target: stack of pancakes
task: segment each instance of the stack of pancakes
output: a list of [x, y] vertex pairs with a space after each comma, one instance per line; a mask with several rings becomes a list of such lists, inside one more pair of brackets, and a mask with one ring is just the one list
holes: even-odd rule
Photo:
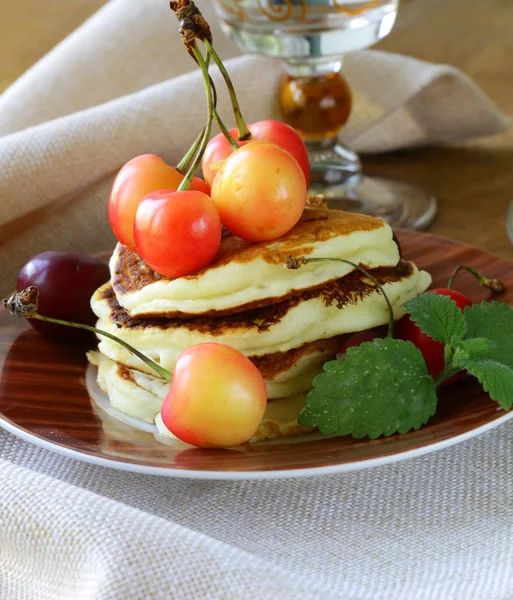
[[[390, 226], [378, 218], [319, 207], [307, 208], [298, 224], [285, 236], [272, 242], [250, 243], [233, 236], [224, 237], [218, 255], [207, 268], [191, 276], [170, 279], [153, 272], [139, 256], [122, 245], [118, 245], [110, 261], [111, 281], [96, 292], [92, 299], [92, 307], [99, 320], [97, 326], [123, 339], [172, 372], [180, 354], [190, 346], [204, 342], [219, 342], [240, 350], [258, 367], [266, 382], [269, 400], [266, 414], [252, 441], [292, 435], [306, 431], [296, 421], [315, 376], [320, 373], [325, 362], [334, 358], [345, 339], [355, 332], [379, 329], [388, 323], [388, 310], [384, 298], [368, 278], [346, 263], [330, 261], [309, 263], [296, 270], [287, 269], [288, 258], [343, 258], [365, 267], [383, 286], [393, 306], [395, 320], [403, 315], [402, 303], [428, 289], [431, 276], [402, 259]], [[157, 377], [142, 361], [113, 341], [101, 337], [98, 352], [90, 354], [90, 359], [98, 368], [98, 383], [109, 396], [113, 407], [131, 416], [154, 423], [169, 385]]]

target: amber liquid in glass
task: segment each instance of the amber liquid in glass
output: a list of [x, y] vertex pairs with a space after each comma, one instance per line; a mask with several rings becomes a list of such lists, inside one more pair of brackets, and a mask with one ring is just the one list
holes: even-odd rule
[[351, 92], [347, 82], [340, 73], [329, 73], [324, 75], [308, 76], [297, 76], [287, 75], [282, 82], [280, 90], [280, 106], [284, 119], [307, 141], [331, 139], [335, 138], [348, 119], [351, 111], [352, 101]]

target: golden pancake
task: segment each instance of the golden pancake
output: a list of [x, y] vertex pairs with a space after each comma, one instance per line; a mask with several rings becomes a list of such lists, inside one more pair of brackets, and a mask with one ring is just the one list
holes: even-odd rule
[[344, 258], [372, 269], [384, 266], [395, 266], [399, 260], [399, 251], [390, 226], [382, 220], [375, 217], [322, 208], [307, 208], [298, 224], [285, 236], [271, 242], [251, 243], [231, 235], [223, 239], [218, 254], [211, 264], [193, 275], [172, 279], [160, 275], [151, 270], [138, 255], [119, 243], [110, 261], [111, 284], [120, 305], [132, 316], [163, 316], [168, 317], [217, 316], [241, 312], [280, 302], [291, 296], [320, 286], [345, 276], [353, 270], [352, 266], [338, 262], [310, 263], [297, 270], [288, 270], [286, 266], [288, 256]]
[[[252, 359], [287, 352], [321, 340], [328, 340], [344, 334], [367, 330], [387, 324], [388, 310], [384, 298], [371, 282], [357, 270], [344, 277], [319, 288], [309, 289], [278, 304], [220, 318], [202, 317], [186, 320], [180, 319], [152, 318], [144, 319], [131, 317], [126, 310], [120, 307], [112, 290], [108, 284], [97, 291], [92, 299], [93, 310], [99, 318], [98, 327], [118, 336], [172, 372], [180, 354], [189, 347], [199, 343], [216, 341], [237, 349]], [[401, 304], [429, 288], [431, 278], [427, 273], [420, 271], [411, 263], [402, 261], [395, 267], [380, 268], [373, 271], [373, 275], [383, 286], [392, 304], [395, 320], [405, 314]], [[106, 338], [102, 338], [99, 347], [100, 351], [109, 358], [132, 369], [149, 372], [145, 364], [118, 344]], [[310, 348], [304, 357], [305, 369], [299, 368], [294, 372], [294, 378], [307, 371], [308, 359], [315, 355]], [[303, 366], [299, 354], [292, 362], [296, 365]], [[279, 370], [271, 380], [278, 380]], [[283, 373], [291, 372], [288, 367]]]

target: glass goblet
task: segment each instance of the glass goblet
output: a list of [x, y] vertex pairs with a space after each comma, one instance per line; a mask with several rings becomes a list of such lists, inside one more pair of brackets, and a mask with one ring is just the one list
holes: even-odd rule
[[279, 92], [279, 100], [284, 119], [298, 131], [307, 144], [312, 170], [311, 193], [324, 195], [330, 206], [380, 216], [394, 226], [423, 229], [429, 226], [436, 214], [436, 202], [432, 195], [414, 185], [378, 177], [369, 177], [362, 174], [359, 156], [340, 142], [339, 134], [349, 117], [352, 101], [350, 88], [342, 74], [343, 54], [369, 47], [389, 33], [395, 22], [399, 1], [392, 0], [214, 0], [215, 7], [225, 32], [243, 51], [284, 59], [286, 70]]

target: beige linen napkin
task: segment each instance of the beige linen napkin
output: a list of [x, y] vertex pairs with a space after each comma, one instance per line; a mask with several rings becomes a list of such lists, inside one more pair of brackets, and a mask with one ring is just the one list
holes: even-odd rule
[[[124, 162], [141, 153], [156, 153], [176, 165], [201, 128], [205, 115], [205, 102], [200, 75], [181, 45], [176, 20], [164, 0], [113, 0], [38, 63], [0, 97], [0, 294], [6, 294], [13, 286], [18, 268], [31, 256], [46, 249], [94, 252], [110, 248], [114, 242], [106, 216], [106, 204], [113, 177]], [[461, 139], [498, 132], [506, 127], [507, 120], [466, 76], [452, 67], [434, 65], [406, 57], [374, 51], [367, 51], [345, 57], [344, 71], [355, 92], [355, 108], [342, 138], [358, 152], [377, 152]], [[227, 61], [248, 122], [276, 116], [275, 89], [283, 68], [280, 62], [260, 57], [240, 56]], [[237, 56], [237, 50], [218, 29], [210, 1], [197, 0], [213, 27], [214, 39], [224, 57]], [[224, 118], [229, 118], [227, 95], [221, 92], [220, 102]]]

